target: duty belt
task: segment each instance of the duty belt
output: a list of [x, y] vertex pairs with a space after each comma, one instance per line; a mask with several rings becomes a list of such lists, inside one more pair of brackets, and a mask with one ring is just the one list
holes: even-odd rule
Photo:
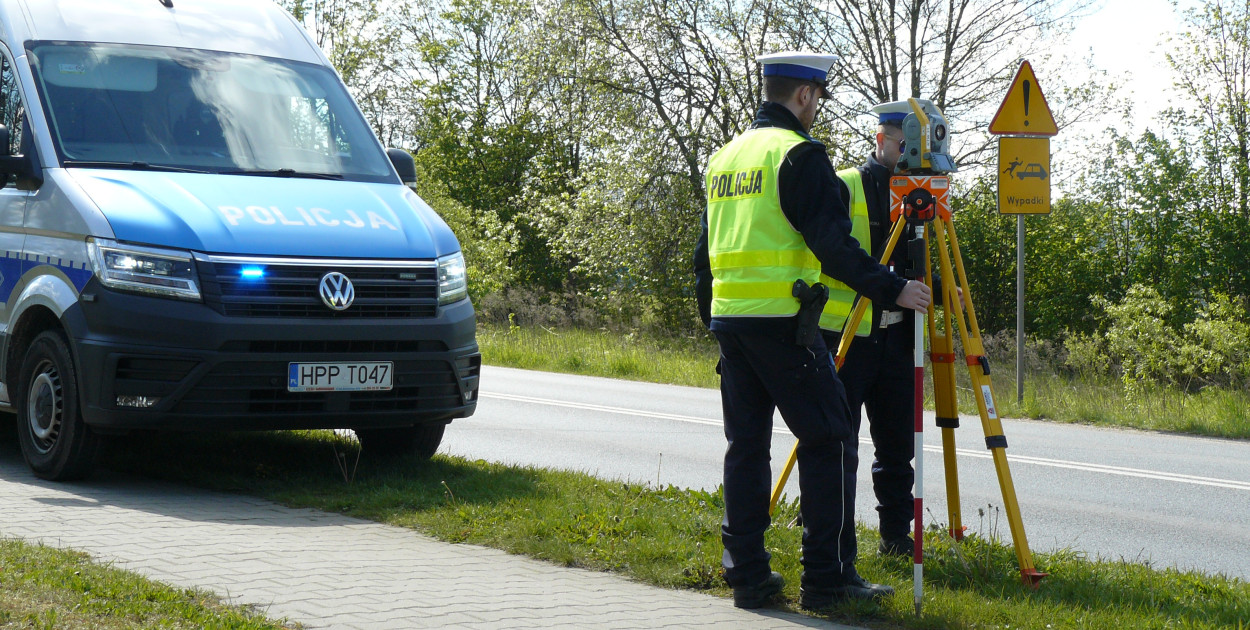
[[881, 328], [885, 328], [896, 323], [902, 322], [904, 319], [905, 312], [901, 310], [885, 310], [887, 311], [882, 311], [879, 326]]

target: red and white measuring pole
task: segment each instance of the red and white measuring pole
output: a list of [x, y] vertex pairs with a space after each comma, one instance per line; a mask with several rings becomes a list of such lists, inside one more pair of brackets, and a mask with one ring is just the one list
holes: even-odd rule
[[[914, 471], [913, 582], [914, 600], [916, 616], [921, 616], [923, 585], [923, 408], [924, 370], [924, 337], [925, 317], [918, 312], [914, 312]], [[917, 237], [922, 243], [925, 235], [925, 222], [917, 223], [916, 231]], [[924, 260], [917, 261], [913, 255], [912, 265], [919, 265], [919, 279], [923, 279]], [[925, 251], [922, 245], [920, 251]]]

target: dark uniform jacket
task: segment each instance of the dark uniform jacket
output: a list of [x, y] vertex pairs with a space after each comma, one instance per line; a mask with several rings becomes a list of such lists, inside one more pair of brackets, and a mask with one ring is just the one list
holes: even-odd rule
[[[894, 172], [878, 162], [874, 156], [870, 155], [865, 162], [857, 169], [862, 180], [868, 211], [872, 258], [879, 260], [884, 252], [893, 224], [890, 215], [890, 203], [889, 182]], [[901, 276], [905, 273], [909, 261], [907, 247], [907, 242], [914, 238], [915, 230], [912, 225], [906, 226], [887, 263], [890, 269]], [[899, 308], [890, 304], [884, 304], [874, 301], [872, 319], [874, 325], [881, 320], [881, 311]], [[843, 201], [849, 208], [850, 202], [850, 191], [846, 190]]]
[[[849, 191], [835, 173], [824, 145], [813, 139], [791, 149], [779, 169], [778, 182], [781, 209], [792, 226], [801, 233], [807, 245], [822, 263], [822, 271], [879, 304], [893, 305], [907, 281], [892, 273], [865, 252], [851, 234], [852, 227], [847, 202]], [[694, 266], [700, 317], [712, 330], [743, 333], [785, 332], [794, 328], [794, 318], [738, 317], [713, 319], [710, 312], [712, 297], [712, 277], [709, 260], [707, 215], [705, 209], [702, 218], [702, 231], [694, 254]], [[793, 113], [783, 105], [765, 101], [760, 107], [750, 128], [779, 127], [792, 130], [810, 139]]]

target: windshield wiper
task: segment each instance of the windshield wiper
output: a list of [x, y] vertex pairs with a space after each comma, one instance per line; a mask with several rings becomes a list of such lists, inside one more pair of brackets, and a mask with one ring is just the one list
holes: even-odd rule
[[139, 161], [126, 162], [122, 161], [96, 161], [67, 159], [62, 162], [65, 167], [104, 168], [169, 172], [207, 174], [211, 172], [205, 170], [163, 165], [155, 164]]
[[327, 173], [303, 172], [288, 168], [283, 168], [274, 170], [260, 169], [225, 169], [218, 172], [224, 174], [233, 174], [276, 177], [321, 179], [334, 180], [340, 180], [344, 179], [343, 175]]

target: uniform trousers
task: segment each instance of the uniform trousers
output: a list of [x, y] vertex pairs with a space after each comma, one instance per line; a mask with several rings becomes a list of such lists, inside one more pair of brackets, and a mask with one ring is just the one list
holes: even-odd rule
[[791, 432], [798, 438], [797, 461], [799, 470], [800, 510], [803, 521], [802, 546], [803, 584], [810, 586], [838, 585], [855, 576], [854, 562], [856, 552], [854, 502], [856, 459], [847, 402], [824, 341], [819, 337], [811, 348], [795, 345], [793, 334], [760, 334], [714, 331], [721, 349], [721, 388], [725, 433], [728, 444], [724, 460], [724, 492], [725, 514], [722, 526], [724, 576], [731, 586], [757, 585], [769, 575], [770, 554], [765, 549], [764, 534], [771, 521], [768, 508], [772, 486], [770, 454], [774, 409], [778, 409]]
[[[914, 311], [905, 311], [904, 320], [884, 328], [877, 327], [869, 337], [858, 337], [853, 341], [839, 376], [844, 384], [855, 436], [854, 449], [858, 449], [861, 409], [866, 410], [875, 454], [871, 470], [882, 539], [899, 539], [909, 533], [914, 512], [913, 494], [914, 472], [912, 461], [914, 457]], [[830, 338], [828, 342], [833, 345], [837, 340]]]

